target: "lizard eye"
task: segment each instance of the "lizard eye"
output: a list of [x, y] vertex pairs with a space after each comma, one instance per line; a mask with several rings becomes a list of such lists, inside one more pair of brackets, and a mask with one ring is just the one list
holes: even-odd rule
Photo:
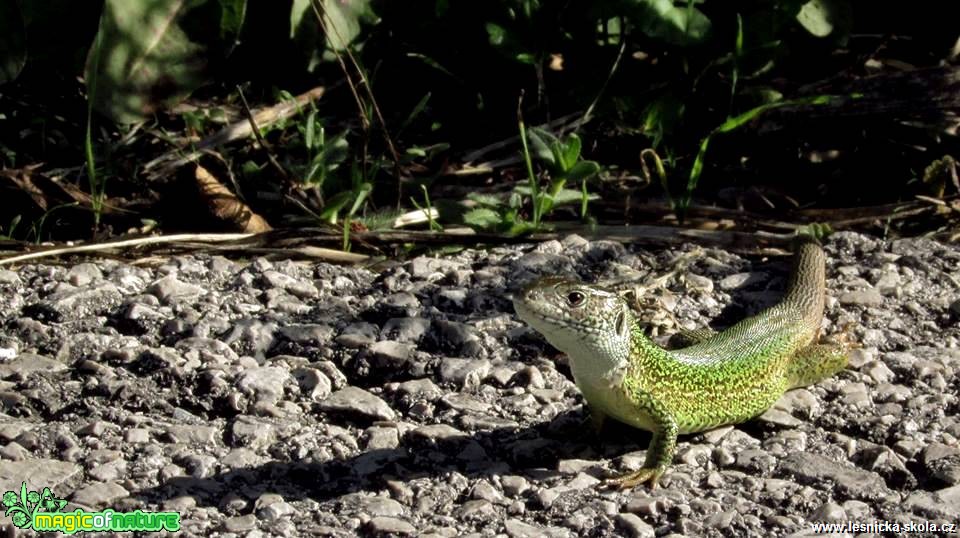
[[584, 302], [586, 297], [582, 292], [577, 291], [573, 291], [568, 294], [566, 298], [570, 306], [575, 307], [580, 306]]

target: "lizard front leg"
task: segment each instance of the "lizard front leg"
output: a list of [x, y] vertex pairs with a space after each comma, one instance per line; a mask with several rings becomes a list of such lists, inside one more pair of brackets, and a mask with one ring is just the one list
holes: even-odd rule
[[678, 426], [674, 417], [662, 402], [655, 399], [650, 393], [640, 390], [631, 390], [625, 386], [629, 399], [637, 406], [638, 413], [645, 413], [652, 419], [655, 428], [650, 442], [643, 467], [636, 471], [617, 477], [606, 480], [606, 485], [623, 489], [628, 489], [644, 483], [649, 483], [651, 489], [655, 489], [660, 478], [672, 463], [677, 442]]

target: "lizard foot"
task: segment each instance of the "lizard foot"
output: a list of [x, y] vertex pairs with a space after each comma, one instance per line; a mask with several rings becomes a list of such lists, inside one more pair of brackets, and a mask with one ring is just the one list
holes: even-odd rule
[[619, 489], [623, 490], [630, 489], [639, 485], [649, 482], [650, 489], [655, 489], [661, 476], [662, 476], [665, 470], [654, 467], [644, 467], [636, 471], [618, 477], [607, 479], [603, 483], [606, 487]]

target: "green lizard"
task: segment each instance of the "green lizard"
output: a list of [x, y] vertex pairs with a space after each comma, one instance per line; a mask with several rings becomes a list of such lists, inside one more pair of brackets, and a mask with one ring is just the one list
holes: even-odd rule
[[815, 383], [843, 369], [847, 363], [847, 346], [839, 344], [817, 344], [824, 308], [825, 280], [825, 256], [818, 240], [827, 232], [816, 225], [797, 230], [793, 268], [783, 301], [718, 333], [711, 333], [688, 347], [671, 351], [661, 348], [646, 337], [627, 302], [617, 293], [569, 279], [548, 277], [535, 282], [513, 300], [519, 317], [545, 336], [548, 342], [569, 356], [573, 377], [591, 412], [595, 426], [608, 417], [653, 433], [644, 464], [639, 470], [606, 482], [627, 489], [647, 482], [653, 489], [673, 460], [678, 434], [691, 433], [745, 421], [766, 411], [786, 390]]

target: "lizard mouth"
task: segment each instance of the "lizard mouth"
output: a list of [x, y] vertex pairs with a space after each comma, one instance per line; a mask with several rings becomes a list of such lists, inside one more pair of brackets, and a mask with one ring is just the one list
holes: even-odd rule
[[552, 316], [544, 313], [540, 310], [530, 307], [523, 298], [514, 298], [514, 308], [520, 318], [545, 335], [559, 329], [572, 329], [580, 333], [595, 334], [602, 332], [597, 328], [571, 319]]

